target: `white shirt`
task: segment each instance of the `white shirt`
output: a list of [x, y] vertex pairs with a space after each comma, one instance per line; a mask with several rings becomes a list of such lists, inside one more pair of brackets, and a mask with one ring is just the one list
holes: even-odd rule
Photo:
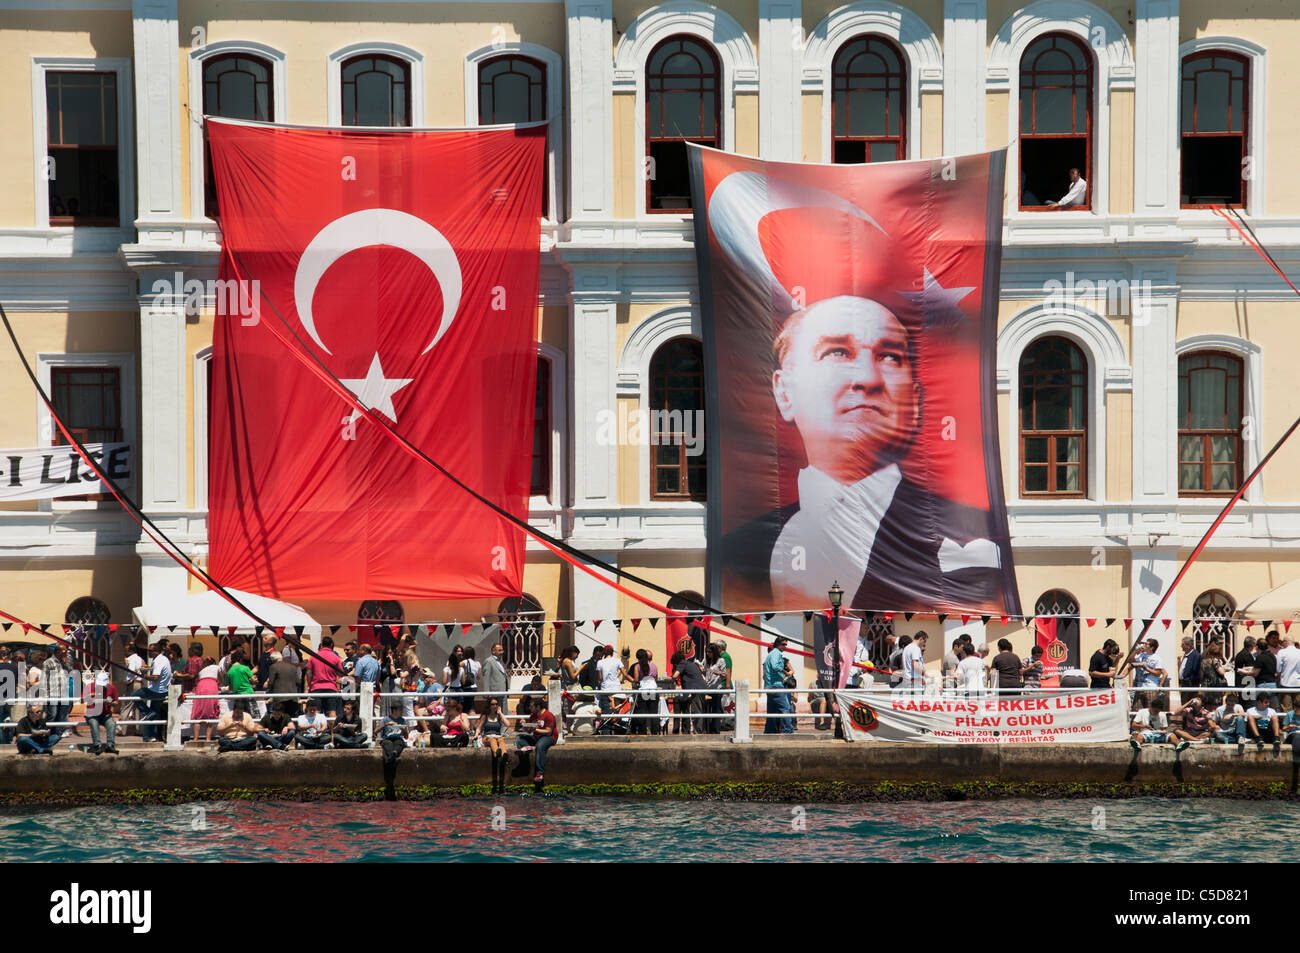
[[608, 691], [617, 691], [620, 687], [619, 671], [622, 667], [620, 660], [615, 655], [601, 659], [597, 666], [602, 678], [602, 689]]
[[1277, 656], [1277, 682], [1280, 688], [1300, 689], [1300, 647], [1292, 645], [1281, 650]]
[[977, 691], [984, 688], [985, 678], [985, 661], [978, 656], [969, 656], [962, 659], [957, 668], [958, 677], [962, 680], [962, 687], [968, 691]]
[[913, 642], [904, 650], [902, 660], [904, 675], [904, 681], [916, 685], [924, 685], [925, 666], [922, 646], [917, 642]]
[[1156, 731], [1163, 731], [1167, 729], [1168, 723], [1166, 714], [1162, 711], [1157, 713], [1153, 724], [1150, 710], [1145, 708], [1138, 711], [1134, 717], [1133, 724], [1135, 729], [1140, 727]]
[[795, 600], [814, 600], [806, 604], [819, 605], [825, 600], [826, 579], [850, 579], [850, 591], [865, 576], [876, 534], [902, 478], [899, 466], [891, 464], [850, 485], [844, 485], [814, 467], [803, 468], [798, 475], [799, 509], [783, 526], [773, 550], [769, 566], [774, 595]]
[[1081, 177], [1073, 183], [1065, 196], [1057, 202], [1057, 206], [1062, 207], [1084, 205], [1086, 198], [1086, 181]]
[[321, 732], [327, 730], [327, 720], [324, 715], [318, 713], [314, 716], [305, 713], [297, 718], [297, 724], [299, 731], [306, 737], [315, 737]]

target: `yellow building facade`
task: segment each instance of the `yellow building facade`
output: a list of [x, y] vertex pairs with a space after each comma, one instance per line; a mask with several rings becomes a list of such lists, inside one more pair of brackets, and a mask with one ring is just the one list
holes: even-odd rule
[[[1300, 412], [1292, 370], [1294, 293], [1210, 206], [1234, 204], [1285, 269], [1300, 251], [1300, 188], [1283, 170], [1298, 135], [1284, 105], [1300, 90], [1300, 18], [1288, 0], [1260, 0], [1238, 15], [1211, 0], [853, 2], [822, 0], [577, 0], [525, 2], [315, 2], [311, 0], [0, 0], [0, 170], [0, 295], [25, 354], [86, 431], [133, 447], [131, 491], [154, 520], [202, 564], [206, 556], [207, 376], [212, 344], [212, 300], [195, 314], [159, 298], [157, 282], [215, 278], [221, 232], [206, 212], [203, 113], [321, 126], [377, 123], [448, 128], [523, 117], [551, 124], [538, 317], [539, 359], [545, 363], [531, 520], [541, 528], [673, 591], [704, 592], [705, 507], [681, 457], [667, 465], [645, 440], [609, 439], [608, 424], [656, 407], [656, 369], [674, 347], [688, 356], [701, 337], [691, 219], [676, 178], [680, 138], [775, 160], [821, 162], [930, 157], [1008, 148], [1007, 200], [997, 344], [999, 444], [1024, 611], [1079, 616], [1082, 656], [1125, 629], [1104, 619], [1146, 618], [1226, 498]], [[63, 622], [77, 601], [116, 622], [190, 592], [196, 584], [109, 500], [0, 502], [0, 608], [34, 622]], [[1239, 503], [1161, 615], [1177, 620], [1226, 613], [1300, 573], [1300, 443], [1285, 445]], [[627, 621], [656, 613], [531, 546], [523, 585], [537, 617], [584, 621], [577, 633], [545, 627], [529, 653], [549, 657], [570, 640], [663, 650], [663, 628], [633, 630]], [[60, 442], [13, 352], [0, 354], [0, 446], [45, 448]], [[400, 605], [402, 622], [489, 621], [513, 607], [474, 600]], [[345, 598], [302, 606], [322, 624], [356, 624], [363, 607]], [[1008, 637], [1026, 654], [1032, 637], [1023, 626], [970, 621], [976, 640]], [[1085, 205], [1065, 210], [1046, 205], [1066, 192], [1070, 164], [1088, 180]], [[961, 620], [899, 619], [895, 630], [962, 631]], [[759, 650], [732, 644], [739, 675], [756, 676]], [[1062, 362], [1065, 383], [1033, 376], [1044, 360]], [[685, 120], [683, 95], [700, 107]]]

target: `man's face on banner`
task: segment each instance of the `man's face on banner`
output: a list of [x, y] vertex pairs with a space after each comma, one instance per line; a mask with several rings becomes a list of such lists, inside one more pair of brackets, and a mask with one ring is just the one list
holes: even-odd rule
[[873, 300], [843, 296], [819, 302], [792, 317], [777, 339], [778, 368], [773, 375], [774, 397], [784, 420], [794, 423], [801, 436], [810, 464], [845, 484], [855, 483], [884, 465], [886, 452], [904, 445], [917, 425], [919, 397], [905, 328], [892, 312]]

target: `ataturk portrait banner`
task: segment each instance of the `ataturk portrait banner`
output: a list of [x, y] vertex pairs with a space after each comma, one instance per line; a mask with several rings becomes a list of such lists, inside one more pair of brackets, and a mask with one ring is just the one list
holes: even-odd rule
[[846, 606], [864, 609], [1020, 613], [1003, 492], [996, 411], [995, 346], [1005, 152], [881, 164], [831, 165], [768, 162], [692, 146], [690, 156], [706, 371], [706, 426], [709, 480], [708, 569], [712, 604], [749, 609], [791, 609], [825, 605], [832, 582], [843, 586]]

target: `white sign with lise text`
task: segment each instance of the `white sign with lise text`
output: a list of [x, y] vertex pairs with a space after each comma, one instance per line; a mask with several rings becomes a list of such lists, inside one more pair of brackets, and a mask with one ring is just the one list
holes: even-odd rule
[[[109, 492], [91, 468], [71, 445], [41, 448], [0, 450], [0, 502], [47, 499]], [[131, 477], [131, 447], [124, 443], [95, 443], [84, 445], [88, 454], [118, 486]]]
[[837, 693], [847, 741], [921, 742], [961, 744], [1068, 743], [1116, 742], [1129, 738], [1127, 693], [1111, 690], [1045, 692], [1039, 695], [928, 696], [901, 692], [843, 691]]

